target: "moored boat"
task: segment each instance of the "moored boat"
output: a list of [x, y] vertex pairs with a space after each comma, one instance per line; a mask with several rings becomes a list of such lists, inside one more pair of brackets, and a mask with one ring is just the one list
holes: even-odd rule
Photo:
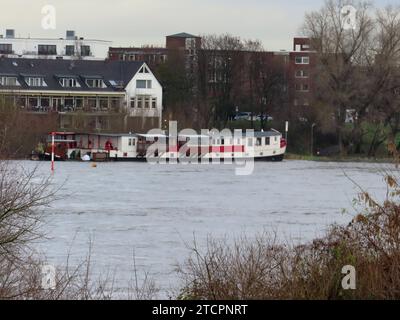
[[[287, 144], [281, 133], [275, 130], [268, 131], [237, 133], [230, 134], [217, 132], [212, 132], [205, 134], [188, 134], [180, 133], [176, 135], [171, 135], [163, 133], [149, 134], [134, 133], [124, 134], [92, 133], [66, 133], [56, 132], [55, 158], [59, 160], [75, 159], [80, 160], [89, 156], [91, 160], [98, 161], [184, 161], [212, 161], [216, 160], [227, 161], [239, 159], [245, 159], [277, 161], [283, 160]], [[47, 160], [50, 156], [51, 146], [47, 146], [45, 156]]]

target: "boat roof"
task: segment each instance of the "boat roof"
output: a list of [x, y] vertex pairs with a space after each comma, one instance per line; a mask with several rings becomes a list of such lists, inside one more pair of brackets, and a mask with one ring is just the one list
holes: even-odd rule
[[[267, 131], [261, 132], [263, 131], [259, 132], [260, 131], [254, 132], [254, 137], [266, 137], [277, 136], [281, 136], [281, 133], [277, 131], [273, 130], [269, 131]], [[245, 133], [244, 134], [245, 136]]]
[[[58, 132], [55, 134], [66, 135], [88, 135], [92, 136], [115, 137], [132, 137], [155, 138], [166, 138], [171, 136], [161, 133], [157, 134], [133, 133], [84, 133], [62, 132]], [[281, 133], [275, 130], [270, 130], [268, 131], [260, 131], [248, 132], [246, 131], [242, 132], [242, 136], [245, 137], [248, 135], [248, 137], [252, 137], [252, 136], [256, 138], [260, 137], [264, 137], [281, 136]], [[223, 134], [223, 132], [216, 134], [210, 131], [210, 134], [197, 134], [199, 135], [191, 134], [179, 134], [178, 137], [189, 138], [208, 138], [216, 136], [222, 136], [220, 137], [228, 136]], [[235, 135], [233, 132], [233, 138]]]

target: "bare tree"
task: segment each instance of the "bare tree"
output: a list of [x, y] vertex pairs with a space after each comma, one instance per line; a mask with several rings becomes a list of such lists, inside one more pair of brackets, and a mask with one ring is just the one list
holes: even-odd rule
[[221, 126], [225, 126], [229, 118], [233, 115], [235, 107], [235, 102], [239, 99], [241, 92], [241, 88], [243, 84], [244, 58], [245, 43], [240, 38], [232, 36], [228, 34], [218, 36], [216, 35], [207, 35], [202, 37], [202, 48], [199, 53], [199, 73], [198, 77], [199, 81], [199, 92], [204, 100], [208, 101], [211, 108], [214, 119], [213, 124]]
[[247, 63], [248, 67], [249, 99], [254, 107], [253, 111], [261, 115], [261, 128], [265, 129], [265, 119], [267, 115], [273, 115], [280, 118], [285, 118], [287, 115], [285, 108], [287, 104], [287, 90], [286, 77], [287, 67], [283, 56], [272, 53], [269, 53], [262, 50], [253, 50], [249, 52], [249, 58]]
[[[373, 46], [375, 22], [371, 17], [369, 11], [371, 7], [368, 2], [360, 1], [349, 2], [357, 9], [356, 20], [352, 28], [348, 29], [344, 27], [345, 18], [341, 12], [342, 8], [349, 3], [341, 0], [328, 0], [323, 8], [319, 11], [307, 14], [305, 19], [304, 32], [312, 41], [312, 47], [317, 53], [317, 76], [316, 101], [330, 106], [335, 119], [337, 134], [342, 153], [347, 151], [349, 145], [360, 145], [362, 135], [360, 123], [368, 109], [373, 106], [386, 78], [384, 73], [376, 73], [375, 57], [376, 53]], [[349, 139], [345, 138], [346, 116], [352, 109], [355, 115], [353, 127]]]

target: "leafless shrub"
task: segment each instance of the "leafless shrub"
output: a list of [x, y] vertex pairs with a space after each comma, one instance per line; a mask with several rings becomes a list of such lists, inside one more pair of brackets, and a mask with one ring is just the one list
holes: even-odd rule
[[[14, 162], [6, 161], [0, 161], [0, 299], [34, 299], [67, 300], [106, 300], [114, 298], [114, 292], [115, 274], [108, 272], [103, 276], [95, 276], [93, 270], [92, 254], [93, 242], [89, 241], [89, 248], [86, 258], [73, 266], [70, 262], [71, 252], [68, 253], [65, 265], [56, 268], [54, 283], [54, 288], [44, 289], [42, 283], [44, 277], [43, 266], [47, 264], [45, 259], [39, 256], [32, 246], [33, 241], [44, 238], [41, 228], [45, 219], [42, 209], [47, 206], [55, 199], [57, 191], [52, 187], [50, 177], [40, 178], [36, 169], [28, 171]], [[134, 271], [135, 279], [133, 284], [131, 281], [128, 295], [128, 299], [153, 299], [157, 291], [155, 284], [147, 273], [141, 282], [138, 278], [138, 271], [134, 260]]]
[[[368, 193], [361, 189], [360, 196], [355, 200], [362, 209], [348, 226], [332, 225], [324, 237], [303, 245], [283, 245], [276, 242], [275, 237], [265, 234], [252, 241], [245, 239], [237, 239], [232, 246], [220, 241], [209, 240], [206, 250], [202, 252], [194, 245], [193, 254], [179, 270], [184, 282], [179, 298], [184, 299], [350, 299], [400, 299], [400, 187], [399, 180], [395, 171], [385, 173], [385, 180], [388, 188], [387, 199], [381, 203], [377, 201]], [[344, 290], [341, 283], [343, 278], [342, 268], [347, 265], [353, 265], [356, 270], [356, 290]]]

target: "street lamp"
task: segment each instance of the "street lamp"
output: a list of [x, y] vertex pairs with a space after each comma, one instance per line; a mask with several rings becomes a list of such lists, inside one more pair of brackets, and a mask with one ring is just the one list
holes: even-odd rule
[[314, 128], [316, 125], [314, 122], [311, 127], [311, 149], [310, 147], [311, 151], [311, 156], [313, 156], [314, 139]]

